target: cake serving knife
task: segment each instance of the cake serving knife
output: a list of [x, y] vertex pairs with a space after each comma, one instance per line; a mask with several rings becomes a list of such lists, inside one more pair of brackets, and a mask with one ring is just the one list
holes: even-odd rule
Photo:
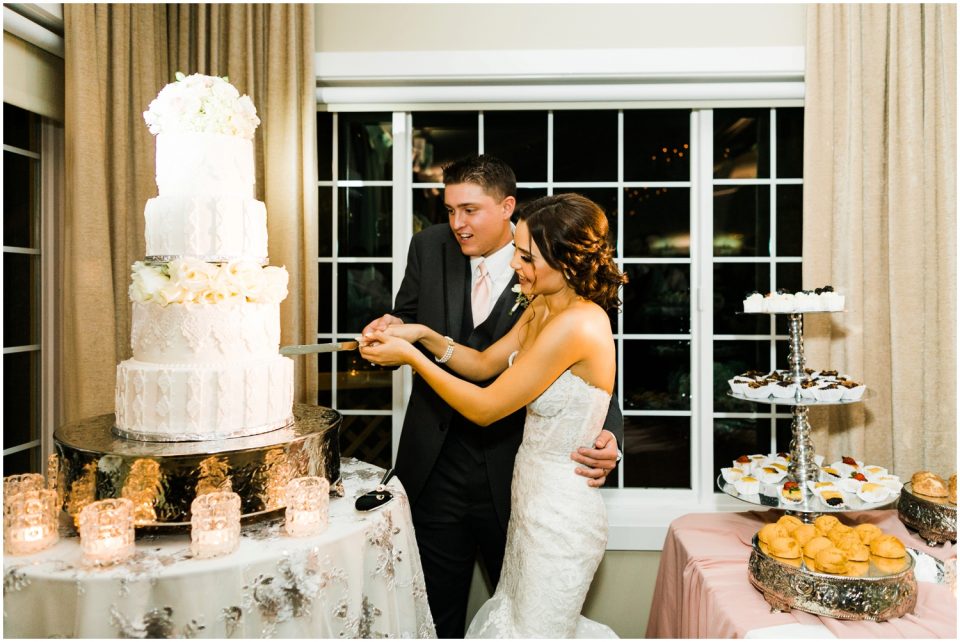
[[287, 356], [294, 355], [301, 355], [315, 353], [328, 353], [332, 352], [354, 350], [358, 348], [358, 341], [344, 341], [319, 344], [295, 345], [282, 346], [279, 350], [279, 354]]

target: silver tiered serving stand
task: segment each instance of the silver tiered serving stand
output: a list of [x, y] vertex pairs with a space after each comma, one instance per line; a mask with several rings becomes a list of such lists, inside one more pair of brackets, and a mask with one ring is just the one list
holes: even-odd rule
[[[781, 499], [775, 485], [761, 484], [761, 493], [753, 495], [740, 495], [732, 484], [726, 483], [720, 475], [717, 480], [718, 487], [727, 494], [748, 503], [780, 509], [799, 516], [805, 521], [810, 521], [820, 514], [825, 513], [871, 510], [886, 507], [897, 502], [899, 495], [891, 496], [881, 502], [864, 502], [853, 493], [845, 493], [845, 506], [832, 507], [825, 504], [811, 494], [806, 486], [806, 481], [818, 481], [819, 468], [815, 460], [815, 451], [811, 437], [811, 428], [808, 418], [808, 410], [810, 406], [846, 405], [859, 403], [870, 396], [869, 390], [858, 400], [819, 401], [800, 397], [799, 389], [794, 397], [786, 398], [769, 397], [765, 398], [753, 398], [731, 392], [726, 393], [733, 398], [755, 403], [791, 406], [792, 418], [791, 426], [790, 459], [788, 466], [788, 478], [800, 484], [804, 499], [799, 503], [787, 503]], [[805, 369], [803, 338], [803, 313], [790, 313], [788, 319], [789, 344], [788, 365], [788, 380], [799, 384], [808, 379]]]
[[[914, 612], [919, 587], [914, 573], [915, 559], [924, 554], [910, 549], [902, 565], [895, 569], [881, 568], [872, 561], [857, 576], [831, 575], [787, 564], [769, 556], [762, 550], [755, 534], [748, 566], [748, 579], [775, 611], [797, 610], [838, 619], [882, 621]], [[852, 493], [844, 493], [844, 507], [830, 507], [814, 496], [806, 486], [806, 482], [818, 480], [819, 475], [808, 417], [808, 407], [816, 405], [845, 405], [862, 401], [867, 395], [857, 400], [823, 402], [801, 398], [799, 387], [794, 397], [756, 399], [730, 392], [730, 396], [747, 401], [775, 405], [790, 405], [792, 409], [789, 478], [801, 485], [804, 499], [798, 504], [788, 504], [781, 499], [776, 485], [762, 486], [759, 495], [740, 495], [732, 484], [726, 484], [720, 475], [717, 483], [725, 493], [747, 502], [785, 510], [808, 522], [821, 514], [882, 508], [896, 502], [900, 494], [882, 502], [866, 503]], [[798, 384], [807, 380], [803, 343], [803, 313], [789, 313], [789, 380]]]

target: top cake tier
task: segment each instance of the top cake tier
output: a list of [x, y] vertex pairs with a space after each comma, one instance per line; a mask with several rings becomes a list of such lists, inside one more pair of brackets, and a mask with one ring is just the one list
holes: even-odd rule
[[156, 138], [156, 179], [159, 195], [149, 200], [144, 208], [147, 259], [169, 261], [176, 257], [191, 257], [210, 262], [248, 260], [267, 263], [267, 231], [265, 205], [254, 198], [255, 173], [253, 135], [260, 122], [249, 96], [243, 96], [224, 78], [195, 74], [188, 76], [178, 73], [176, 81], [164, 87], [144, 114], [144, 120]]

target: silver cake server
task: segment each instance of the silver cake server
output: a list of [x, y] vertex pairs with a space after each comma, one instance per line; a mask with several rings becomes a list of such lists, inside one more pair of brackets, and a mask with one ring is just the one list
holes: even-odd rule
[[283, 346], [279, 349], [279, 353], [286, 356], [319, 353], [327, 353], [340, 351], [353, 350], [358, 348], [358, 341], [344, 341], [342, 342], [336, 342], [319, 344], [293, 345]]

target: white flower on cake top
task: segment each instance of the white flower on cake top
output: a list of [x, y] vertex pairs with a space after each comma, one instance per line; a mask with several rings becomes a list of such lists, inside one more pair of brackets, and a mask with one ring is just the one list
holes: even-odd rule
[[791, 313], [814, 312], [838, 312], [844, 310], [845, 302], [845, 296], [835, 292], [832, 286], [828, 285], [814, 290], [805, 290], [795, 293], [784, 290], [763, 295], [758, 292], [753, 292], [746, 297], [743, 303], [744, 313]]
[[176, 72], [176, 81], [165, 86], [151, 103], [143, 115], [151, 133], [155, 135], [163, 133], [184, 133], [188, 132], [220, 134], [252, 139], [256, 128], [261, 123], [252, 100], [246, 95], [241, 96], [236, 88], [225, 78], [196, 74], [186, 76], [180, 72]]

